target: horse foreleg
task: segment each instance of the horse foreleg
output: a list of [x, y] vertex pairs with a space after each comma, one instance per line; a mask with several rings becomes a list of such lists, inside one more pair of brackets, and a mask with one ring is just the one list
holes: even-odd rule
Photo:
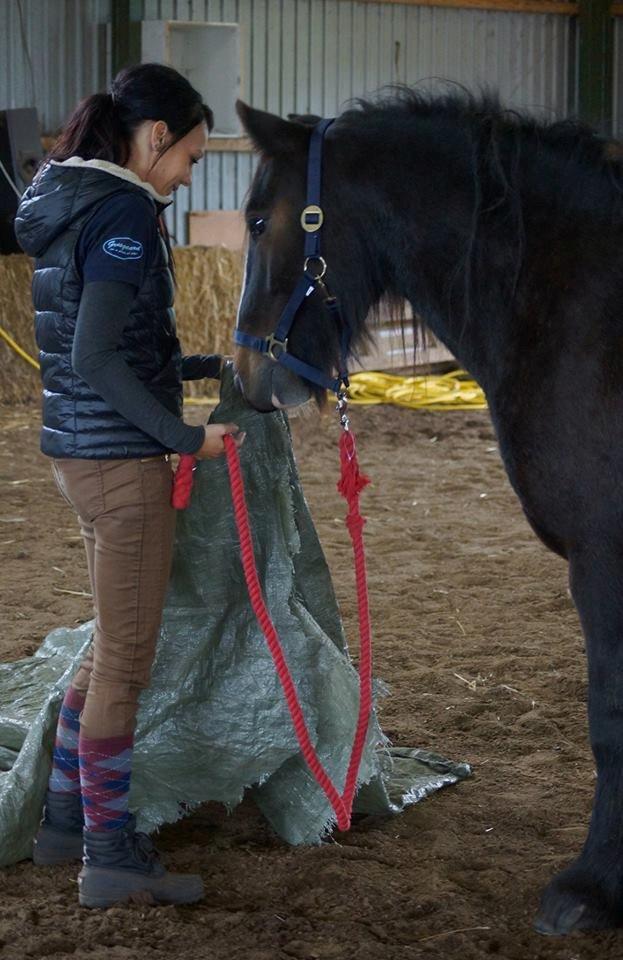
[[604, 546], [609, 541], [605, 533], [601, 546], [593, 551], [586, 548], [570, 556], [570, 578], [572, 594], [580, 615], [586, 642], [589, 684], [589, 725], [591, 745], [596, 764], [597, 780], [589, 831], [581, 855], [551, 882], [544, 892], [536, 925], [538, 932], [552, 935], [569, 933], [573, 931], [623, 926], [623, 548], [610, 550], [609, 555], [604, 556]]

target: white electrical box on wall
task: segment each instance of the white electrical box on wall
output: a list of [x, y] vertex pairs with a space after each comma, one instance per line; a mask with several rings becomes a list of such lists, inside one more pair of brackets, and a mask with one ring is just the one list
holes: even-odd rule
[[241, 137], [241, 127], [234, 108], [235, 100], [240, 96], [240, 29], [238, 24], [142, 20], [141, 41], [141, 62], [160, 62], [171, 66], [182, 74], [202, 96], [214, 112], [215, 126], [211, 136], [230, 137]]

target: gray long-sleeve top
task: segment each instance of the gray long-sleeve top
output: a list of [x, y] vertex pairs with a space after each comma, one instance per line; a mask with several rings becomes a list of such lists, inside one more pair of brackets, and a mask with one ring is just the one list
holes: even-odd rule
[[[164, 407], [149, 391], [125, 361], [119, 349], [123, 334], [137, 290], [131, 283], [106, 280], [85, 283], [76, 324], [72, 353], [72, 365], [74, 370], [93, 390], [130, 422], [155, 439], [166, 448], [181, 453], [194, 453], [202, 446], [205, 427], [188, 425]], [[220, 369], [220, 357], [213, 355], [184, 356], [182, 363], [182, 376], [185, 381], [205, 377], [218, 378]]]

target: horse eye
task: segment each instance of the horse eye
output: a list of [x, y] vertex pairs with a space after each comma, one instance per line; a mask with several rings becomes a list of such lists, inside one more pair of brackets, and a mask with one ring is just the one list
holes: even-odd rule
[[266, 228], [266, 221], [262, 218], [255, 218], [249, 222], [249, 229], [251, 236], [255, 238], [260, 236], [264, 232]]

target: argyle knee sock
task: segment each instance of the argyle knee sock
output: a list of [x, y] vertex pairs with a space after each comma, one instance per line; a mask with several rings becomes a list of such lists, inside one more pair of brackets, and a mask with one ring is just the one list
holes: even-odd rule
[[81, 734], [79, 740], [80, 779], [86, 830], [113, 830], [124, 826], [129, 819], [128, 798], [133, 748], [133, 734], [102, 739], [88, 738]]
[[79, 794], [81, 790], [78, 753], [78, 745], [80, 725], [79, 715], [84, 705], [86, 694], [76, 690], [71, 685], [67, 691], [60, 711], [53, 751], [53, 763], [48, 785], [48, 789], [53, 792]]

